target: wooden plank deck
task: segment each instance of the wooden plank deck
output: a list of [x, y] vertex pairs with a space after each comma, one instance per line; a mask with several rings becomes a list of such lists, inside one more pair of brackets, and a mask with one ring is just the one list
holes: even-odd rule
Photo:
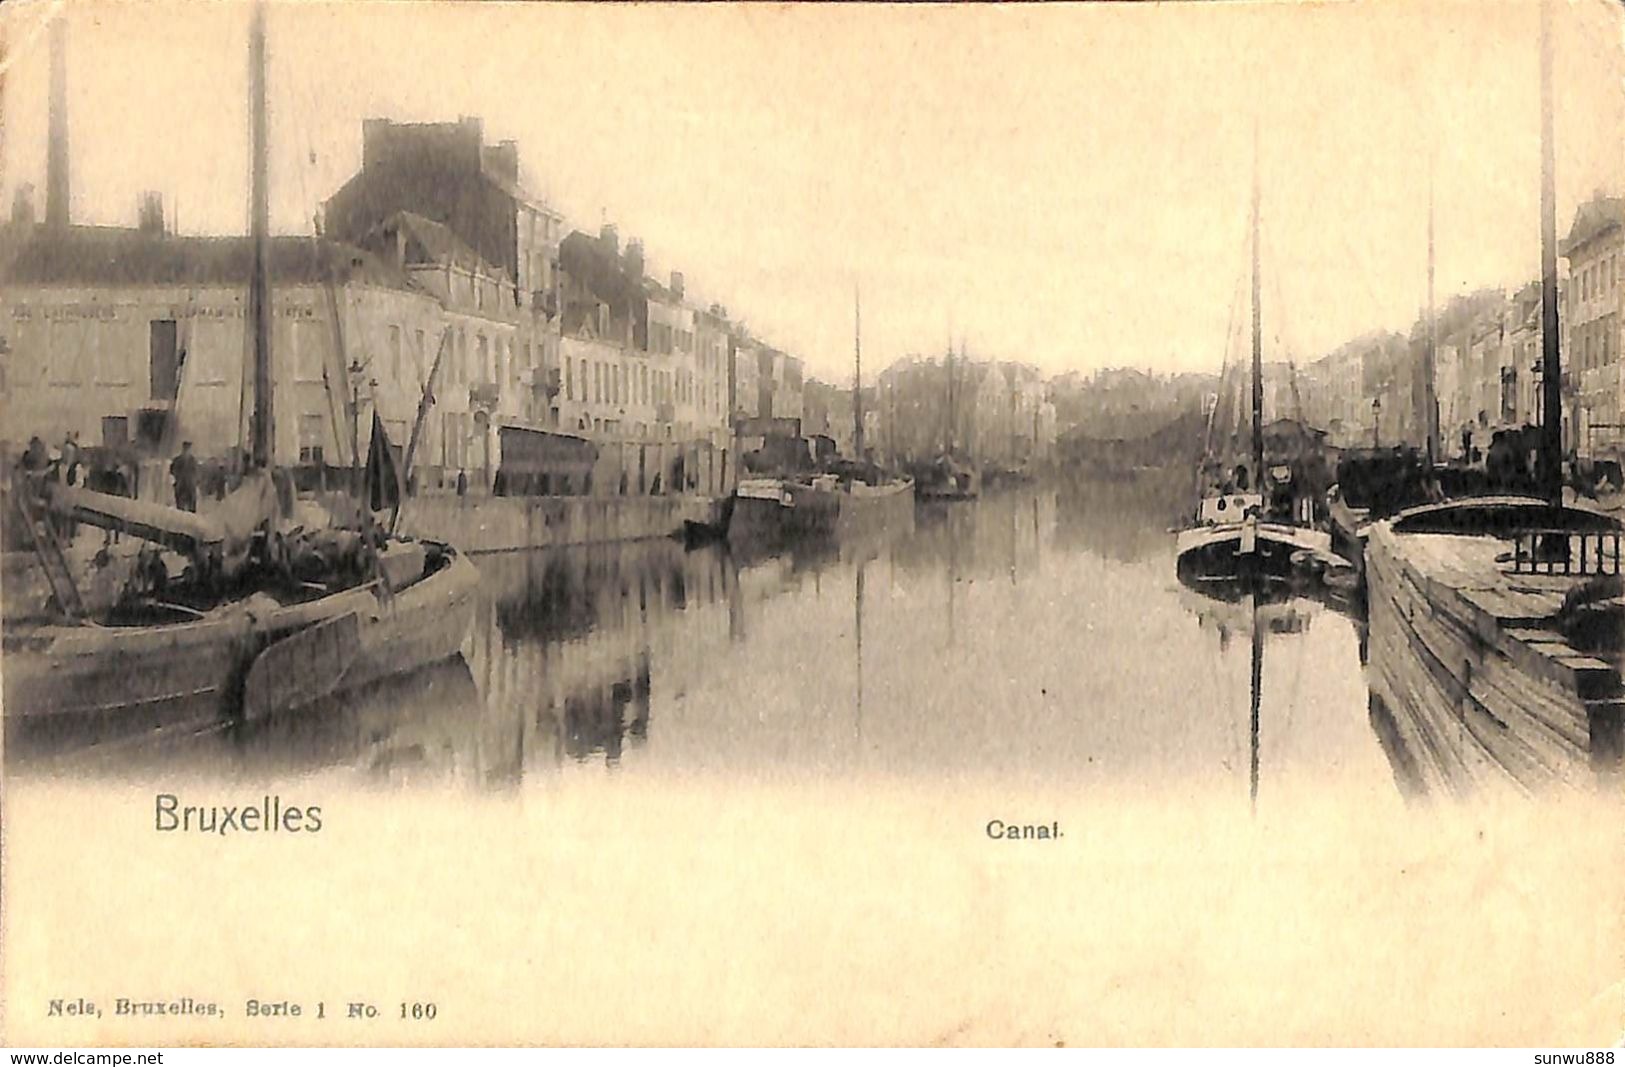
[[1370, 635], [1369, 679], [1415, 752], [1426, 787], [1458, 793], [1488, 783], [1510, 783], [1525, 791], [1561, 783], [1577, 785], [1589, 779], [1595, 722], [1622, 698], [1620, 667], [1572, 647], [1554, 624], [1567, 593], [1583, 579], [1577, 577], [1510, 574], [1510, 566], [1496, 559], [1510, 544], [1496, 539], [1443, 534], [1395, 534], [1385, 523], [1373, 528], [1366, 552]]

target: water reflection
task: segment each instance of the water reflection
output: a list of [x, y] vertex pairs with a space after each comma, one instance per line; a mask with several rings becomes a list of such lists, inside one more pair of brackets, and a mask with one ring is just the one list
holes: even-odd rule
[[713, 775], [724, 781], [766, 777], [888, 776], [937, 783], [973, 776], [1046, 784], [1106, 782], [1179, 786], [1248, 773], [1250, 643], [1258, 635], [1262, 695], [1252, 742], [1265, 803], [1275, 778], [1340, 774], [1392, 790], [1391, 771], [1367, 713], [1354, 624], [1324, 604], [1300, 598], [1261, 607], [1256, 626], [1245, 607], [1195, 597], [1176, 582], [1160, 481], [1141, 493], [1121, 482], [1010, 490], [967, 502], [922, 505], [909, 532], [764, 557], [735, 557], [721, 544], [691, 550], [667, 540], [481, 557], [482, 595], [462, 660], [314, 712], [181, 746], [167, 740], [127, 767], [172, 768], [177, 759], [219, 775], [338, 774], [387, 783], [460, 782], [496, 789], [587, 774]]

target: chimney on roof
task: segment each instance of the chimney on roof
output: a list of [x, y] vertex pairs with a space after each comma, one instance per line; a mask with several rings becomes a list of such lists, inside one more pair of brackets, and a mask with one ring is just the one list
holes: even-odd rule
[[624, 259], [624, 268], [626, 272], [634, 281], [641, 282], [644, 278], [644, 251], [641, 239], [637, 238], [629, 238]]
[[383, 139], [387, 137], [390, 122], [387, 118], [364, 118], [362, 124], [363, 148], [362, 170], [371, 168], [380, 162]]
[[604, 250], [611, 256], [618, 256], [619, 250], [617, 229], [615, 224], [606, 222], [601, 225], [600, 234], [600, 242]]
[[69, 203], [70, 193], [66, 77], [66, 22], [59, 14], [50, 25], [49, 54], [50, 67], [46, 207], [46, 223], [54, 227], [66, 227], [70, 221]]
[[143, 234], [162, 236], [165, 232], [163, 207], [161, 194], [154, 191], [147, 191], [142, 194], [138, 203], [138, 230]]
[[502, 178], [514, 184], [518, 184], [518, 167], [517, 144], [512, 140], [504, 140], [494, 146], [486, 146], [482, 148], [482, 162], [486, 171]]
[[682, 300], [684, 296], [684, 284], [685, 280], [682, 272], [674, 270], [670, 272], [670, 288], [674, 295], [678, 300]]
[[15, 190], [11, 216], [12, 223], [21, 226], [32, 226], [36, 220], [33, 194], [34, 188], [31, 183], [24, 183]]

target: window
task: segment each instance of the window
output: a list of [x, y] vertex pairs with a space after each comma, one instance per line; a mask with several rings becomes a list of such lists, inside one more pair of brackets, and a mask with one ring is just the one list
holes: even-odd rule
[[304, 414], [299, 417], [298, 428], [299, 462], [304, 465], [313, 465], [318, 466], [324, 464], [324, 448], [326, 437], [326, 424], [321, 414]]
[[124, 416], [105, 416], [101, 418], [102, 441], [103, 447], [114, 448], [121, 448], [129, 444], [129, 435], [128, 418]]
[[[177, 324], [174, 320], [151, 321], [149, 328], [149, 363], [151, 398], [155, 400], [175, 400], [178, 392], [180, 369]], [[83, 340], [82, 331], [70, 322], [58, 320], [52, 323], [50, 331], [51, 384], [78, 384], [80, 379], [79, 364]]]
[[388, 348], [390, 360], [390, 373], [392, 382], [398, 383], [402, 380], [401, 351], [402, 340], [401, 335], [401, 328], [397, 325], [389, 325], [388, 330]]
[[574, 396], [572, 371], [573, 367], [573, 361], [564, 360], [564, 381], [565, 395], [567, 400], [573, 400]]
[[593, 364], [594, 380], [593, 399], [595, 403], [601, 403], [603, 400], [603, 365], [595, 361]]
[[422, 383], [427, 372], [425, 364], [425, 332], [420, 329], [415, 331], [414, 370], [417, 380]]
[[476, 354], [473, 372], [481, 376], [478, 380], [483, 381], [493, 380], [493, 376], [490, 371], [489, 361], [491, 357], [487, 338], [481, 333], [476, 336]]

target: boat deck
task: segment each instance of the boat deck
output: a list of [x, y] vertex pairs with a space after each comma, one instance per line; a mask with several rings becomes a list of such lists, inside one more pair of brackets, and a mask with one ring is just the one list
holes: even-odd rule
[[[1622, 703], [1621, 666], [1617, 640], [1609, 647], [1585, 647], [1564, 607], [1573, 593], [1596, 575], [1514, 573], [1509, 539], [1441, 533], [1398, 534], [1386, 521], [1373, 527], [1366, 552], [1370, 635], [1369, 670], [1372, 692], [1388, 707], [1430, 786], [1454, 792], [1493, 780], [1528, 790], [1549, 784], [1584, 780], [1599, 762], [1616, 760]], [[1594, 601], [1593, 610], [1618, 612], [1617, 591]]]

